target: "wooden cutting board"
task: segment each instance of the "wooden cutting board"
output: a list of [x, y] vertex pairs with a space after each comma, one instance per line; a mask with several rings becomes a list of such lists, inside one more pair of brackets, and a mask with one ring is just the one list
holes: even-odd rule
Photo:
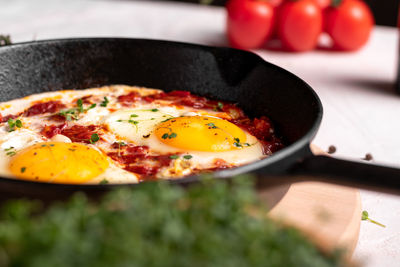
[[[346, 249], [347, 256], [351, 256], [357, 244], [360, 227], [361, 217], [361, 202], [359, 190], [352, 188], [324, 183], [318, 182], [300, 182], [258, 191], [259, 195], [271, 208], [268, 215], [275, 219], [280, 220], [287, 224], [297, 227], [313, 240], [319, 244], [321, 248], [327, 251], [331, 251], [336, 248], [342, 248]], [[321, 150], [312, 146], [313, 152], [317, 154], [325, 153]]]

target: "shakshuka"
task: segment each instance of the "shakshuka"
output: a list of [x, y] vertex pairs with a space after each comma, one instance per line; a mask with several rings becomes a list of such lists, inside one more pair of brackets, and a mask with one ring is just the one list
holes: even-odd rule
[[281, 140], [276, 135], [268, 117], [250, 118], [235, 104], [213, 100], [183, 91], [164, 92], [160, 90], [120, 85], [80, 90], [67, 90], [37, 94], [6, 102], [0, 103], [0, 176], [41, 182], [78, 184], [134, 183], [151, 179], [172, 179], [200, 173], [235, 167], [262, 159], [283, 147]]

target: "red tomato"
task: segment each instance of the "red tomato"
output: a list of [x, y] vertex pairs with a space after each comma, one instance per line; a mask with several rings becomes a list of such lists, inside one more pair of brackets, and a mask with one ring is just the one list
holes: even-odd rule
[[317, 5], [322, 9], [328, 8], [331, 4], [331, 1], [333, 0], [314, 0]]
[[284, 1], [285, 0], [268, 0], [268, 1], [273, 7], [277, 7], [281, 5]]
[[271, 35], [273, 27], [274, 13], [273, 7], [267, 2], [262, 0], [230, 0], [227, 4], [227, 33], [231, 46], [242, 49], [250, 49], [259, 47], [265, 43], [265, 42]]
[[278, 34], [284, 48], [293, 51], [306, 51], [314, 49], [316, 46], [320, 35], [322, 31], [322, 12], [320, 7], [316, 4], [314, 0], [299, 0], [297, 1], [291, 1], [285, 2], [280, 11], [278, 21]]
[[326, 13], [326, 31], [331, 37], [334, 43], [334, 47], [340, 50], [345, 50], [347, 51], [356, 50], [362, 47], [368, 40], [374, 24], [374, 19], [371, 11], [365, 3], [359, 0], [344, 0], [336, 7], [330, 7]]

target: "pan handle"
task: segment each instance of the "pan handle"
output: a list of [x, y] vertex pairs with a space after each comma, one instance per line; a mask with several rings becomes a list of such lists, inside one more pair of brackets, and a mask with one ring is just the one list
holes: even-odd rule
[[316, 180], [356, 187], [364, 188], [366, 189], [391, 193], [400, 194], [400, 169], [385, 166], [344, 160], [331, 157], [318, 155], [316, 156], [313, 155], [306, 158], [296, 164], [289, 172], [291, 174], [297, 176], [311, 176]]

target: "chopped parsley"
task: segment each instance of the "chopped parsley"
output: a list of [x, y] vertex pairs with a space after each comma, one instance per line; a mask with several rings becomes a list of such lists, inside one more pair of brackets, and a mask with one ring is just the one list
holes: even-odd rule
[[104, 99], [100, 104], [101, 107], [106, 107], [108, 105], [109, 101], [107, 97], [105, 95]]
[[187, 160], [191, 159], [192, 157], [192, 155], [184, 155], [183, 158]]
[[23, 126], [21, 120], [17, 119], [18, 120], [14, 120], [10, 118], [7, 122], [9, 127], [9, 132], [15, 131], [16, 128], [21, 128]]
[[92, 144], [96, 143], [100, 139], [98, 134], [96, 133], [94, 133], [91, 135], [90, 142]]
[[168, 133], [164, 133], [162, 136], [162, 139], [168, 139], [166, 138], [170, 139], [178, 137], [176, 136], [178, 135], [174, 132], [173, 132], [169, 134]]
[[169, 158], [172, 159], [178, 159], [179, 157], [179, 155], [170, 155]]
[[21, 173], [24, 173], [26, 171], [26, 167], [21, 167], [21, 170], [20, 168]]
[[211, 129], [217, 129], [218, 127], [214, 125], [216, 124], [213, 123], [209, 123], [205, 125], [209, 126]]
[[136, 114], [131, 114], [130, 117], [138, 117], [138, 115]]
[[3, 150], [5, 151], [7, 156], [14, 156], [16, 153], [16, 151], [14, 147], [10, 147], [6, 149]]

